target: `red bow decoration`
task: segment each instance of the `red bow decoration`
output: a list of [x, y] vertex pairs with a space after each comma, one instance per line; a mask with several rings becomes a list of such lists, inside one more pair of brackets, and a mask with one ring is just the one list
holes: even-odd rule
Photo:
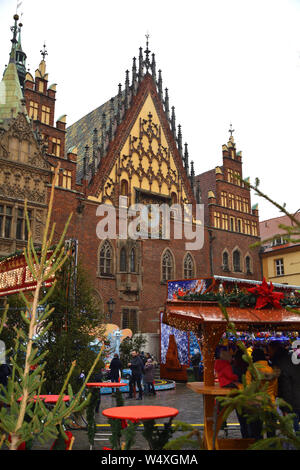
[[258, 296], [256, 302], [255, 309], [260, 309], [270, 304], [276, 308], [281, 308], [280, 300], [284, 298], [284, 294], [279, 292], [273, 292], [274, 287], [271, 281], [269, 286], [264, 277], [262, 282], [263, 283], [252, 288], [247, 288], [248, 292], [252, 293]]

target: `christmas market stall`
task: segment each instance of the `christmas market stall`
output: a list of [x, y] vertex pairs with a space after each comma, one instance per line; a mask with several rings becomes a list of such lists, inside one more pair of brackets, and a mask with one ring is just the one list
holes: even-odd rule
[[[214, 422], [215, 398], [230, 393], [230, 389], [222, 388], [215, 382], [214, 365], [216, 349], [227, 328], [227, 321], [219, 305], [225, 305], [230, 322], [233, 322], [237, 331], [250, 333], [265, 332], [291, 332], [300, 331], [300, 303], [299, 286], [293, 286], [268, 283], [264, 280], [262, 282], [216, 276], [210, 279], [198, 279], [168, 282], [168, 294], [162, 321], [166, 325], [173, 327], [180, 331], [193, 332], [201, 345], [204, 370], [204, 382], [190, 382], [188, 386], [203, 396], [204, 406], [204, 445], [208, 450], [217, 449], [239, 449], [246, 448], [253, 442], [245, 439], [218, 439], [217, 435], [222, 421]], [[299, 313], [289, 311], [286, 307], [291, 307]]]

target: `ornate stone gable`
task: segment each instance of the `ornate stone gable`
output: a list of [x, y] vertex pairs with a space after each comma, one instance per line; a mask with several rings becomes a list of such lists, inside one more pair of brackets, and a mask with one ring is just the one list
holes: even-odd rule
[[48, 176], [44, 174], [43, 175], [29, 169], [27, 171], [22, 167], [4, 164], [4, 162], [0, 160], [0, 193], [1, 197], [8, 198], [15, 200], [24, 200], [26, 199], [30, 202], [34, 202], [40, 204], [47, 204], [47, 190]]
[[[176, 191], [172, 188], [171, 192], [177, 193], [178, 202], [191, 203], [195, 202], [189, 179], [184, 168], [182, 158], [177, 148], [177, 144], [166, 117], [160, 100], [150, 75], [146, 75], [143, 79], [138, 92], [134, 98], [124, 120], [118, 127], [116, 135], [110, 145], [106, 156], [102, 158], [97, 171], [88, 188], [89, 197], [94, 200], [103, 201], [114, 204], [120, 194], [121, 172], [121, 166], [127, 165], [128, 178], [133, 177], [141, 180], [146, 179], [154, 181], [154, 187], [153, 192], [160, 192], [160, 188], [164, 187], [163, 194], [170, 196], [170, 185], [177, 185]], [[134, 156], [138, 154], [132, 150], [134, 146], [139, 153], [146, 153], [145, 157], [158, 150], [157, 158], [162, 163], [157, 169], [154, 161], [145, 169], [144, 164], [147, 160], [142, 158], [137, 169], [130, 157], [130, 151]], [[148, 130], [151, 142], [150, 149], [139, 142], [140, 138], [139, 126], [147, 126], [146, 122], [149, 118], [149, 111], [152, 115], [152, 124]], [[158, 136], [159, 131], [161, 140], [159, 149], [153, 147], [155, 141]], [[145, 188], [142, 184], [136, 184], [136, 179], [134, 185], [142, 189], [151, 189], [147, 183]], [[150, 108], [145, 105], [150, 97], [152, 104]], [[127, 145], [131, 138], [131, 151]], [[164, 171], [164, 163], [168, 166], [168, 171]]]
[[29, 121], [27, 116], [23, 113], [19, 113], [16, 118], [12, 118], [8, 123], [6, 129], [1, 128], [0, 135], [0, 159], [3, 159], [21, 163], [38, 169], [49, 170], [49, 166], [43, 154], [43, 149], [40, 145]]
[[[137, 202], [136, 195], [138, 190], [142, 190], [149, 191], [156, 195], [161, 194], [174, 202], [182, 203], [186, 203], [190, 200], [189, 189], [181, 173], [181, 169], [177, 163], [172, 150], [167, 139], [152, 97], [149, 93], [148, 93], [128, 132], [118, 157], [115, 159], [115, 163], [110, 172], [107, 176], [103, 178], [103, 186], [97, 196], [101, 202], [110, 203], [114, 205], [118, 203], [118, 195], [122, 194], [122, 184], [127, 181], [129, 201], [131, 204]], [[109, 153], [106, 158], [109, 159]]]

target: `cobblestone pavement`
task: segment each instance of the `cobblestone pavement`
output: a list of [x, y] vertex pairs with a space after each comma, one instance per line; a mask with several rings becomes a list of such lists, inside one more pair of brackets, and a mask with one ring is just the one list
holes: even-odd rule
[[[137, 401], [134, 399], [127, 399], [127, 393], [123, 394], [125, 401], [125, 405], [153, 405], [168, 406], [177, 408], [180, 411], [175, 419], [195, 425], [199, 430], [203, 430], [203, 402], [202, 397], [191, 390], [184, 384], [176, 384], [176, 390], [158, 391], [156, 396], [144, 397], [142, 401]], [[103, 395], [101, 401], [101, 405], [100, 412], [96, 414], [97, 432], [95, 443], [93, 450], [101, 450], [103, 446], [110, 447], [109, 437], [110, 431], [107, 420], [102, 414], [102, 410], [116, 406], [115, 399], [110, 395]], [[90, 448], [86, 430], [80, 430], [71, 432], [75, 435], [74, 450], [87, 450]], [[228, 426], [228, 437], [232, 438], [237, 437], [241, 438], [237, 418], [234, 412], [229, 418], [227, 422]], [[136, 441], [133, 449], [145, 450], [148, 449], [148, 444], [144, 439], [141, 432], [138, 432]], [[51, 442], [43, 445], [36, 443], [32, 449], [50, 449]], [[225, 436], [225, 431], [221, 430], [220, 436]], [[158, 420], [157, 423], [162, 423], [167, 420]], [[139, 431], [142, 431], [142, 427], [139, 427]]]

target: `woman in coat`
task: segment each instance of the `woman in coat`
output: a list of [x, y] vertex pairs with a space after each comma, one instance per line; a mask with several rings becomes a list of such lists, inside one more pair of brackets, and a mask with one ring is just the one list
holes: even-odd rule
[[154, 387], [154, 366], [152, 361], [153, 360], [149, 358], [146, 363], [144, 367], [145, 374], [144, 379], [146, 386], [147, 393], [150, 395], [152, 393], [153, 395], [157, 395], [156, 394]]

